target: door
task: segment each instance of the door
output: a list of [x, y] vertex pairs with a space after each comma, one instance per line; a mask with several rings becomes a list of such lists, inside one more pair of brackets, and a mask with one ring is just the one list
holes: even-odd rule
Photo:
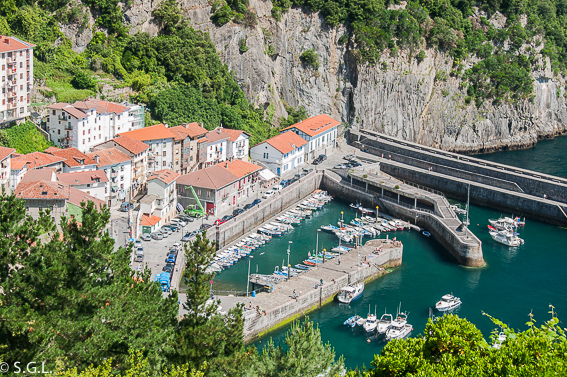
[[206, 202], [206, 210], [208, 214], [213, 215], [214, 215], [215, 208], [214, 203], [208, 202]]
[[280, 175], [280, 169], [278, 166], [277, 171], [277, 175]]

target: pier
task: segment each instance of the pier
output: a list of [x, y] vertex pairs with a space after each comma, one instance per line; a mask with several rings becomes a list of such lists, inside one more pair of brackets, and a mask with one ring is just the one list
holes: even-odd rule
[[359, 131], [350, 131], [349, 141], [356, 147], [367, 152], [360, 154], [369, 161], [380, 162], [381, 171], [400, 179], [440, 190], [449, 195], [462, 199], [466, 198], [468, 189], [470, 186], [470, 199], [472, 203], [498, 208], [519, 216], [526, 216], [550, 223], [563, 226], [567, 226], [567, 179], [482, 160], [416, 144], [363, 129]]
[[402, 262], [403, 248], [401, 242], [390, 239], [374, 239], [366, 242], [365, 245], [319, 265], [299, 275], [270, 286], [269, 292], [262, 292], [241, 300], [245, 306], [244, 316], [245, 320], [244, 329], [244, 337], [247, 342], [267, 333], [332, 301], [341, 288], [351, 283], [362, 280], [369, 282], [386, 273], [386, 268], [399, 266]]

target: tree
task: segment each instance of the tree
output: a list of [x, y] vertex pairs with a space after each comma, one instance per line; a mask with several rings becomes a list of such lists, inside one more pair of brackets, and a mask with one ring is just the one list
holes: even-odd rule
[[71, 84], [77, 89], [87, 89], [91, 90], [96, 91], [97, 87], [97, 80], [86, 72], [82, 70], [78, 70], [75, 74]]
[[182, 13], [177, 4], [177, 0], [165, 0], [152, 12], [153, 16], [158, 20], [163, 29], [166, 34], [173, 34], [175, 28], [178, 24], [182, 18]]
[[10, 139], [6, 130], [2, 129], [0, 131], [0, 146], [8, 147], [10, 142]]
[[335, 354], [329, 343], [325, 344], [322, 343], [319, 329], [314, 326], [307, 316], [303, 322], [295, 321], [285, 337], [285, 347], [282, 346], [276, 347], [271, 339], [267, 345], [258, 356], [251, 368], [249, 375], [260, 377], [276, 376], [283, 377], [306, 376], [333, 376], [337, 375], [344, 370], [344, 364], [342, 356], [335, 362]]
[[424, 51], [422, 50], [421, 49], [417, 55], [416, 54], [416, 59], [419, 65], [423, 60], [424, 60], [426, 56]]
[[318, 54], [313, 50], [315, 49], [309, 49], [302, 53], [300, 57], [304, 64], [311, 66], [313, 69], [317, 70], [319, 67], [319, 58]]

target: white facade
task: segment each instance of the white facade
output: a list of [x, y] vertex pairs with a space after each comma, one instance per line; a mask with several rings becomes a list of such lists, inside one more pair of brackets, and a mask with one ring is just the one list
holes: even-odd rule
[[169, 138], [165, 139], [147, 140], [142, 141], [150, 147], [147, 151], [147, 157], [148, 161], [147, 172], [154, 172], [168, 168], [169, 169], [173, 169], [173, 154], [174, 138]]
[[84, 192], [96, 198], [106, 202], [106, 197], [108, 190], [108, 186], [109, 182], [91, 182], [93, 183], [77, 184], [71, 184], [70, 186], [74, 188]]
[[0, 123], [14, 120], [30, 116], [29, 104], [30, 106], [30, 93], [33, 86], [33, 45], [13, 37], [8, 37], [0, 36], [0, 65], [2, 69], [0, 72], [2, 88], [0, 106]]
[[252, 147], [250, 151], [250, 157], [254, 160], [263, 162], [274, 174], [281, 176], [289, 173], [294, 170], [304, 165], [304, 146], [298, 147], [287, 153], [283, 153], [278, 150], [267, 142], [262, 143]]
[[321, 154], [326, 154], [330, 153], [331, 149], [336, 148], [337, 128], [336, 126], [313, 136], [310, 136], [297, 128], [291, 130], [309, 142], [305, 147], [305, 157], [307, 161], [311, 161], [316, 158]]
[[96, 145], [114, 138], [116, 134], [130, 131], [134, 129], [143, 127], [143, 121], [135, 120], [139, 118], [140, 105], [135, 107], [130, 116], [130, 108], [114, 103], [95, 100], [80, 101], [73, 104], [59, 103], [48, 106], [49, 112], [46, 129], [55, 145], [65, 148], [74, 147], [85, 153], [93, 150]]
[[147, 196], [156, 196], [155, 207], [152, 214], [161, 218], [166, 223], [175, 216], [177, 201], [176, 178], [167, 184], [158, 178], [147, 180]]
[[99, 166], [99, 170], [104, 170], [109, 180], [109, 189], [106, 196], [105, 201], [111, 205], [109, 206], [115, 206], [130, 198], [132, 182], [132, 165], [131, 161], [126, 161], [124, 162], [116, 163], [111, 165]]
[[217, 140], [213, 142], [207, 142], [207, 151], [206, 166], [208, 166], [222, 162], [226, 161], [227, 157], [227, 139], [220, 139], [222, 140]]
[[15, 168], [12, 164], [11, 168], [10, 177], [10, 188], [12, 192], [13, 192], [21, 181], [24, 176], [28, 171], [26, 162], [23, 164], [19, 164], [19, 168]]
[[[11, 154], [14, 150], [12, 148], [12, 151], [0, 161], [0, 196], [2, 193], [2, 187], [6, 192], [6, 194], [10, 194], [11, 188]], [[7, 148], [1, 148], [4, 149], [9, 149]]]
[[238, 159], [244, 161], [248, 161], [249, 147], [249, 137], [246, 133], [242, 132], [235, 141], [228, 140], [227, 145], [227, 156], [231, 159]]

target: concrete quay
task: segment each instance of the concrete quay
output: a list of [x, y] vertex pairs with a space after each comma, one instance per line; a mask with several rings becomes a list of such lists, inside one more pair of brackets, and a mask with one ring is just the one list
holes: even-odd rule
[[[241, 302], [245, 305], [244, 340], [249, 342], [263, 335], [332, 301], [341, 288], [352, 282], [364, 280], [369, 282], [386, 273], [386, 268], [395, 267], [401, 265], [403, 253], [403, 246], [401, 242], [388, 239], [372, 239], [357, 250], [353, 250], [339, 257], [329, 260], [310, 270], [281, 283], [274, 285], [271, 293], [259, 293], [254, 297], [243, 298]], [[297, 297], [292, 296], [295, 290]]]

